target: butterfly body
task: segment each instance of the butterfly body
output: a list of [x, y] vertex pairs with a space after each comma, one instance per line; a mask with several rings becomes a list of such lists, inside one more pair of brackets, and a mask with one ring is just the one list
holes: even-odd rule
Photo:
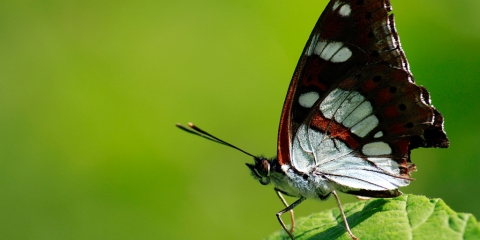
[[[288, 165], [280, 165], [276, 159], [269, 160], [258, 158], [254, 161], [268, 161], [270, 171], [264, 175], [259, 175], [258, 168], [264, 169], [263, 165], [247, 164], [252, 171], [252, 175], [262, 183], [262, 179], [269, 178], [268, 183], [272, 183], [278, 191], [289, 196], [298, 198], [303, 197], [311, 199], [323, 199], [331, 193], [332, 186], [329, 186], [329, 182], [325, 181], [322, 177], [318, 176], [313, 177], [295, 170], [295, 169]], [[266, 185], [264, 180], [263, 182], [262, 185]]]

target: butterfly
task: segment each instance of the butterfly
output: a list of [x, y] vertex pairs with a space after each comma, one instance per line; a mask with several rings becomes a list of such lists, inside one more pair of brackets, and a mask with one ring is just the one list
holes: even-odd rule
[[[235, 148], [254, 158], [254, 164], [246, 163], [254, 178], [264, 185], [272, 183], [285, 208], [276, 214], [278, 220], [292, 240], [294, 227], [293, 209], [306, 199], [326, 200], [332, 194], [338, 203], [346, 230], [352, 239], [357, 239], [350, 229], [336, 191], [363, 197], [390, 198], [403, 194], [397, 189], [406, 186], [413, 180], [409, 174], [417, 169], [410, 159], [410, 150], [421, 147], [448, 148], [449, 142], [443, 127], [443, 117], [431, 104], [428, 91], [415, 83], [397, 33], [389, 0], [331, 0], [317, 22], [302, 53], [292, 78], [283, 107], [278, 134], [277, 157], [270, 159], [255, 156], [208, 133], [192, 124], [187, 127], [177, 124], [182, 129], [216, 142]], [[290, 211], [292, 226], [289, 230], [280, 216]], [[282, 195], [298, 198], [294, 203], [288, 204]]]

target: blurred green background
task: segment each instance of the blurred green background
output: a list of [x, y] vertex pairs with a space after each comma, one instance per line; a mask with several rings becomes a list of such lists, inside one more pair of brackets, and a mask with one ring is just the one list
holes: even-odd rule
[[[295, 66], [313, 26], [326, 5], [326, 0], [280, 1], [249, 0], [239, 1], [146, 1], [23, 1], [2, 1], [0, 8], [0, 223], [0, 239], [260, 239], [281, 228], [274, 215], [283, 207], [271, 187], [265, 187], [252, 180], [245, 165], [251, 158], [233, 150], [184, 133], [173, 127], [176, 122], [193, 122], [214, 134], [255, 154], [275, 155], [278, 123], [286, 91]], [[478, 202], [480, 198], [479, 95], [480, 33], [479, 0], [401, 0], [392, 0], [397, 27], [417, 83], [429, 88], [434, 105], [443, 113], [452, 148], [415, 150], [412, 158], [419, 170], [413, 175], [417, 180], [402, 192], [442, 198], [456, 211], [471, 212], [480, 217]], [[295, 209], [297, 218], [335, 206], [335, 202], [331, 199], [324, 202], [307, 201]], [[352, 196], [341, 195], [344, 202], [356, 201]]]

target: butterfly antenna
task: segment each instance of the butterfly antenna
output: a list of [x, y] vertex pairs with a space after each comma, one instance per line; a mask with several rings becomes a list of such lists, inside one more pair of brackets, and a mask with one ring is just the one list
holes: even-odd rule
[[176, 126], [182, 130], [186, 131], [187, 132], [201, 137], [220, 144], [233, 148], [243, 153], [253, 157], [255, 158], [257, 157], [231, 144], [220, 139], [201, 129], [196, 126], [192, 123], [188, 123], [188, 127], [184, 126], [177, 122]]

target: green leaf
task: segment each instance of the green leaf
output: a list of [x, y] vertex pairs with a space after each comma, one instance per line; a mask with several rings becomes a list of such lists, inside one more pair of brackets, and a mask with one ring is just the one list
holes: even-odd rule
[[[349, 225], [355, 236], [362, 240], [379, 239], [414, 240], [432, 239], [439, 240], [443, 239], [448, 240], [463, 239], [467, 240], [480, 239], [480, 225], [472, 214], [456, 213], [440, 199], [429, 199], [423, 196], [403, 195], [397, 198], [387, 199], [372, 199], [343, 205]], [[320, 239], [324, 240], [337, 239], [351, 239], [346, 232], [338, 207], [322, 212], [313, 214], [308, 217], [296, 219], [296, 227], [294, 234], [296, 240], [309, 239]], [[267, 240], [290, 239], [283, 229], [268, 237]]]

